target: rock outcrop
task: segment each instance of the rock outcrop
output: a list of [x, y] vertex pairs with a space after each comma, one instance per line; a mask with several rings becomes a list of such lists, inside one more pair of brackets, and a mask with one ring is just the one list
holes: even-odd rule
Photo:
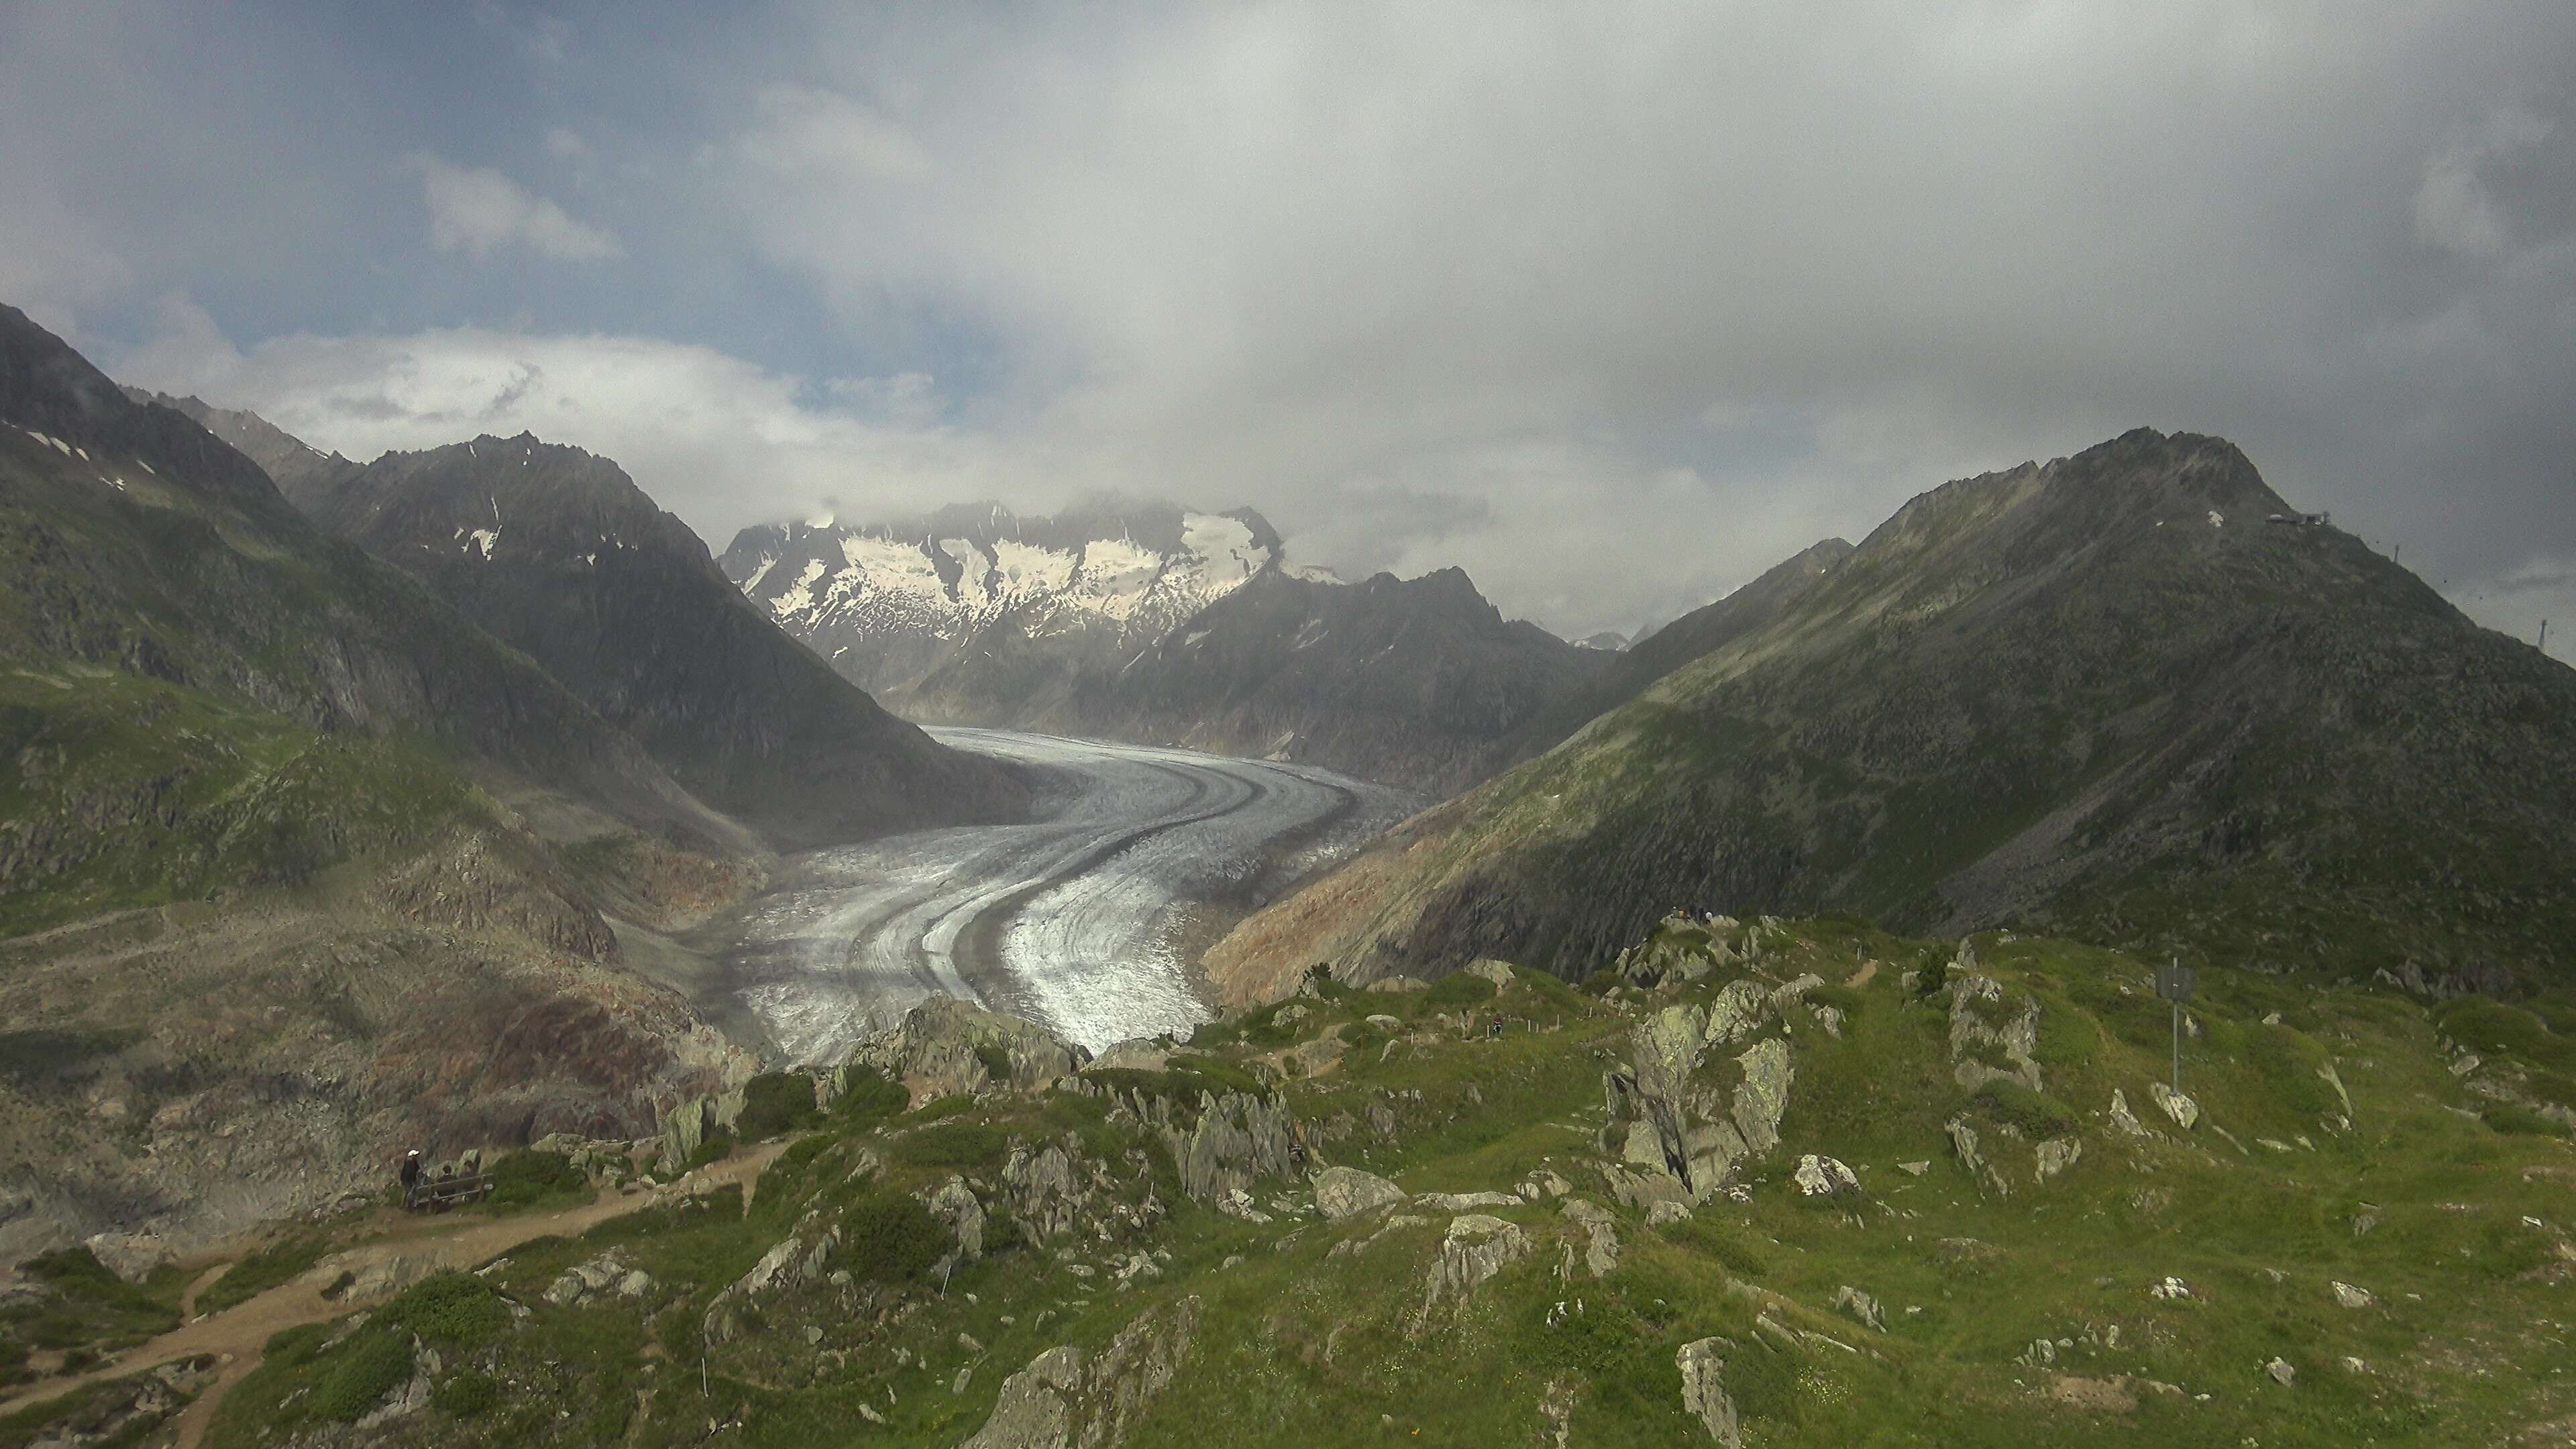
[[1743, 1449], [1739, 1412], [1723, 1383], [1726, 1355], [1736, 1347], [1732, 1340], [1715, 1336], [1684, 1344], [1677, 1353], [1676, 1362], [1682, 1376], [1682, 1398], [1685, 1411], [1700, 1422], [1712, 1440], [1728, 1449]]
[[1198, 1331], [1201, 1301], [1193, 1295], [1135, 1320], [1095, 1354], [1070, 1344], [1048, 1350], [1005, 1381], [988, 1422], [960, 1449], [1105, 1449], [1118, 1443], [1174, 1378]]
[[1528, 1255], [1531, 1248], [1529, 1237], [1513, 1222], [1483, 1214], [1467, 1214], [1454, 1218], [1444, 1234], [1439, 1257], [1430, 1272], [1425, 1305], [1426, 1311], [1448, 1301], [1461, 1300], [1508, 1265]]
[[905, 1085], [915, 1106], [942, 1096], [974, 1093], [997, 1088], [1023, 1089], [1042, 1086], [1078, 1071], [1091, 1060], [1089, 1052], [1035, 1025], [935, 993], [908, 1011], [897, 1026], [861, 1043], [850, 1055], [848, 1063], [872, 1068]]
[[1993, 1081], [2010, 1081], [2034, 1092], [2041, 1089], [2041, 1074], [2036, 1055], [2040, 1010], [2037, 998], [2025, 996], [2014, 1006], [2000, 982], [1991, 977], [1953, 970], [1950, 977], [1952, 996], [1949, 1026], [1950, 1054], [1957, 1082], [1971, 1092]]
[[[1738, 1163], [1776, 1147], [1794, 1075], [1788, 1043], [1776, 1036], [1757, 1040], [1733, 1059], [1734, 1071], [1707, 1071], [1711, 1048], [1740, 1040], [1776, 1009], [1774, 997], [1748, 981], [1722, 987], [1713, 1011], [1693, 1006], [1668, 1006], [1642, 1020], [1630, 1033], [1632, 1066], [1604, 1076], [1609, 1118], [1599, 1145], [1648, 1177], [1667, 1177], [1678, 1197], [1696, 1204], [1718, 1190]], [[1622, 1196], [1651, 1198], [1662, 1194], [1649, 1183]]]
[[1408, 1195], [1388, 1179], [1355, 1168], [1336, 1166], [1323, 1169], [1311, 1181], [1317, 1211], [1329, 1221], [1339, 1221], [1373, 1211], [1406, 1203]]
[[[1560, 1211], [1583, 1229], [1586, 1239], [1579, 1265], [1584, 1276], [1595, 1279], [1607, 1277], [1618, 1265], [1621, 1249], [1612, 1215], [1600, 1206], [1582, 1198], [1567, 1197], [1560, 1204]], [[1573, 1277], [1578, 1264], [1573, 1245], [1568, 1243], [1562, 1268], [1566, 1276]]]
[[710, 1344], [721, 1344], [741, 1335], [744, 1311], [762, 1298], [790, 1291], [820, 1278], [830, 1254], [841, 1242], [837, 1226], [823, 1227], [809, 1218], [795, 1234], [773, 1246], [743, 1277], [719, 1292], [709, 1305], [705, 1315], [705, 1337]]

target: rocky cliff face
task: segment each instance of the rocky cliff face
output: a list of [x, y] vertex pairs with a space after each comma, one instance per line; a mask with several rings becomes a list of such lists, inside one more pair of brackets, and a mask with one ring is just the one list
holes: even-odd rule
[[321, 452], [250, 411], [218, 408], [194, 396], [176, 397], [129, 387], [123, 390], [137, 404], [156, 404], [183, 414], [261, 466], [288, 501], [300, 510], [309, 510], [365, 467], [339, 454]]
[[1214, 971], [1260, 973], [1254, 958], [1331, 962], [1359, 977], [1505, 954], [1574, 972], [1680, 902], [1730, 911], [1848, 909], [1916, 928], [2026, 921], [2148, 949], [2192, 946], [2240, 960], [2488, 981], [2551, 976], [2576, 949], [2576, 904], [2557, 865], [2576, 853], [2576, 672], [2467, 621], [2421, 582], [2334, 529], [2266, 522], [2287, 509], [2238, 450], [2216, 439], [2140, 431], [2063, 460], [1950, 484], [1912, 501], [1842, 562], [1790, 588], [1754, 621], [1547, 755], [1417, 821], [1306, 894], [1255, 917], [1209, 957]]
[[1487, 778], [1506, 760], [1513, 737], [1550, 705], [1568, 696], [1615, 654], [1570, 645], [1525, 622], [1505, 621], [1461, 571], [1449, 568], [1409, 581], [1382, 574], [1354, 586], [1270, 574], [1197, 614], [1111, 677], [1084, 681], [1062, 718], [1083, 731], [1319, 765], [1440, 795]]
[[417, 454], [390, 454], [308, 496], [304, 510], [323, 526], [419, 579], [477, 625], [533, 658], [613, 724], [632, 735], [695, 794], [795, 845], [836, 842], [902, 828], [1014, 818], [1027, 803], [1023, 784], [997, 764], [945, 749], [877, 706], [744, 602], [684, 523], [659, 509], [612, 461], [524, 436], [476, 440]]

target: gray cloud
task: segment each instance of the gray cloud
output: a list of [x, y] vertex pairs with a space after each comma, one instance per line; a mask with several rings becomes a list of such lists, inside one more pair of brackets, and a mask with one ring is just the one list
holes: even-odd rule
[[[725, 342], [659, 330], [615, 284], [487, 301], [476, 317], [533, 307], [543, 322], [387, 331], [354, 314], [342, 326], [268, 328], [233, 318], [106, 358], [280, 412], [350, 451], [427, 442], [457, 418], [529, 427], [614, 455], [719, 542], [734, 526], [833, 495], [846, 511], [916, 511], [955, 496], [1046, 506], [1101, 489], [1252, 503], [1289, 531], [1293, 550], [1352, 572], [1464, 564], [1505, 608], [1569, 631], [1631, 629], [1741, 581], [1832, 532], [1857, 537], [1905, 497], [1950, 477], [2062, 454], [2138, 424], [2223, 433], [2243, 444], [2282, 492], [2389, 546], [2483, 617], [2508, 626], [2576, 557], [2576, 10], [2561, 1], [2005, 0], [1971, 7], [1838, 0], [1808, 7], [1509, 3], [791, 8], [682, 39], [699, 107], [684, 127], [609, 106], [521, 117], [527, 161], [489, 142], [426, 138], [437, 155], [497, 156], [505, 168], [583, 160], [567, 133], [608, 145], [615, 164], [584, 170], [583, 210], [616, 220], [600, 243], [676, 261], [653, 283], [722, 301]], [[78, 238], [0, 259], [0, 284], [62, 299], [60, 311], [193, 284], [167, 253], [103, 227], [59, 161], [12, 163], [0, 237]], [[590, 225], [485, 172], [485, 204], [454, 207], [454, 256], [581, 249]], [[508, 11], [571, 87], [595, 61], [598, 37]], [[764, 339], [810, 329], [827, 341], [770, 356]]]

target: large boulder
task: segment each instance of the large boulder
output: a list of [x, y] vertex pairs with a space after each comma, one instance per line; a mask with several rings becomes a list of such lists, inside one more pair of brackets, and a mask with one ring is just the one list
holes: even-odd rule
[[1138, 1318], [1095, 1354], [1071, 1344], [1050, 1349], [1005, 1381], [987, 1423], [960, 1449], [1103, 1449], [1119, 1443], [1176, 1375], [1199, 1326], [1201, 1302], [1195, 1295]]
[[[1788, 1043], [1775, 1036], [1756, 1041], [1735, 1058], [1735, 1072], [1709, 1071], [1705, 1063], [1712, 1046], [1733, 1043], [1777, 1010], [1771, 993], [1747, 981], [1721, 988], [1714, 1011], [1692, 1006], [1669, 1006], [1642, 1019], [1630, 1032], [1631, 1067], [1605, 1075], [1608, 1117], [1598, 1145], [1651, 1177], [1660, 1173], [1678, 1185], [1678, 1196], [1697, 1204], [1718, 1190], [1738, 1162], [1776, 1147], [1794, 1075]], [[1642, 1200], [1637, 1192], [1622, 1191], [1622, 1200]]]
[[1387, 1178], [1342, 1165], [1324, 1168], [1312, 1178], [1313, 1197], [1318, 1211], [1329, 1221], [1338, 1221], [1407, 1202], [1409, 1196]]
[[1448, 1300], [1464, 1299], [1472, 1290], [1530, 1252], [1530, 1240], [1514, 1222], [1482, 1214], [1466, 1214], [1453, 1219], [1444, 1235], [1440, 1255], [1431, 1270], [1426, 1301], [1426, 1310]]
[[743, 1311], [765, 1297], [784, 1293], [819, 1279], [832, 1252], [840, 1243], [838, 1228], [818, 1229], [810, 1218], [796, 1234], [774, 1245], [744, 1276], [726, 1287], [711, 1300], [704, 1316], [704, 1337], [709, 1344], [722, 1344], [742, 1335]]
[[863, 1041], [849, 1056], [849, 1064], [871, 1067], [904, 1084], [916, 1105], [944, 1096], [975, 1093], [990, 1089], [1042, 1087], [1079, 1070], [1091, 1060], [1088, 1051], [1032, 1024], [935, 993], [908, 1011], [896, 1027]]
[[1681, 1373], [1683, 1408], [1702, 1424], [1712, 1440], [1728, 1449], [1743, 1449], [1739, 1413], [1723, 1384], [1726, 1356], [1735, 1346], [1731, 1339], [1711, 1337], [1684, 1344], [1675, 1358]]
[[98, 1233], [83, 1243], [96, 1260], [125, 1282], [140, 1284], [157, 1268], [173, 1260], [174, 1255], [166, 1243], [154, 1234]]
[[2012, 1081], [2031, 1091], [2041, 1090], [2041, 1072], [2035, 1058], [2041, 1009], [2036, 997], [2024, 996], [2016, 1006], [1998, 980], [1985, 975], [1965, 974], [1954, 968], [1950, 978], [1952, 994], [1949, 1027], [1949, 1047], [1955, 1077], [1961, 1087], [1973, 1091], [1993, 1081]]

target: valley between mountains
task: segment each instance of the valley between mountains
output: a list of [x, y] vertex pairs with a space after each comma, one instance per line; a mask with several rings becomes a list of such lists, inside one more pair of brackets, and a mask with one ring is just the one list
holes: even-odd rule
[[[2469, 621], [2420, 578], [2281, 497], [2225, 439], [2151, 430], [1927, 489], [1857, 543], [1826, 538], [1642, 639], [1569, 642], [1502, 614], [1461, 570], [1337, 579], [1251, 508], [1103, 497], [1043, 516], [966, 502], [905, 518], [764, 523], [715, 551], [608, 458], [521, 433], [358, 461], [318, 451], [253, 414], [121, 387], [24, 314], [0, 307], [0, 1449], [871, 1444], [1076, 1449], [1131, 1445], [2576, 1444], [2576, 671]], [[392, 1172], [412, 1146], [460, 1199], [447, 1218], [413, 1212]]]

